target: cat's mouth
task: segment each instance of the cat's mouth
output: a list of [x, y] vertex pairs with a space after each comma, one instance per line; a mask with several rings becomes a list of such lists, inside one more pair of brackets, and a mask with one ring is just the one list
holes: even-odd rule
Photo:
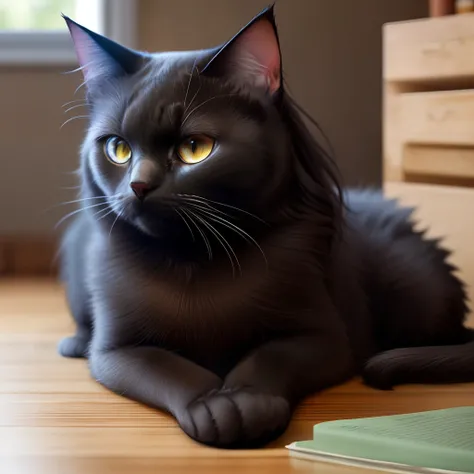
[[173, 234], [180, 219], [180, 211], [178, 203], [174, 200], [168, 199], [157, 199], [141, 201], [133, 198], [122, 204], [119, 209], [114, 209], [118, 219], [124, 220], [144, 233], [154, 237], [162, 236], [165, 234]]
[[242, 227], [242, 217], [249, 219], [255, 224], [267, 224], [261, 218], [244, 209], [197, 195], [185, 194], [178, 194], [171, 197], [158, 197], [142, 200], [130, 198], [123, 202], [119, 209], [115, 209], [116, 219], [122, 219], [145, 234], [156, 238], [160, 237], [175, 238], [192, 238], [193, 240], [202, 233], [213, 235], [219, 240], [223, 232], [232, 231], [247, 240], [254, 241]]

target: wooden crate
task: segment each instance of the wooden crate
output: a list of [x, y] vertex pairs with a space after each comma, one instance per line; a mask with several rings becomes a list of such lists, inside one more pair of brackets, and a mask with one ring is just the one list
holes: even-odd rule
[[399, 198], [402, 203], [416, 206], [420, 226], [429, 228], [431, 236], [445, 236], [445, 245], [454, 252], [451, 259], [460, 269], [460, 274], [468, 285], [471, 297], [474, 301], [474, 14], [464, 14], [387, 24], [383, 31], [384, 128], [383, 151], [384, 187], [387, 195]]

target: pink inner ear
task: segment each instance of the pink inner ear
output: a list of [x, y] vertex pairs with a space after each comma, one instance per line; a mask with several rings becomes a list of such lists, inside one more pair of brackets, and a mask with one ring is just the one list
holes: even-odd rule
[[277, 38], [273, 27], [268, 20], [260, 20], [245, 31], [242, 34], [236, 41], [234, 53], [234, 61], [243, 69], [246, 74], [252, 74], [259, 85], [262, 83], [267, 86], [271, 93], [275, 92], [280, 88], [281, 82], [281, 64], [280, 53]]
[[76, 25], [71, 23], [69, 26], [71, 37], [72, 37], [76, 53], [79, 63], [82, 68], [83, 75], [87, 79], [91, 78], [92, 63], [98, 58], [94, 57], [95, 52], [94, 43], [88, 34]]
[[88, 56], [88, 50], [90, 46], [90, 39], [88, 35], [83, 31], [79, 28], [74, 25], [70, 29], [71, 34], [74, 44], [76, 52], [79, 62], [82, 66], [86, 65], [89, 61]]

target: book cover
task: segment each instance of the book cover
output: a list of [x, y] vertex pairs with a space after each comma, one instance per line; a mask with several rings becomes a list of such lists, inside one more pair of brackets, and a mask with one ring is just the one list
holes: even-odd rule
[[291, 455], [302, 458], [318, 460], [400, 473], [405, 472], [428, 473], [438, 472], [461, 473], [474, 473], [474, 407], [461, 407], [410, 414], [326, 422], [314, 425], [313, 440], [297, 442], [287, 446]]

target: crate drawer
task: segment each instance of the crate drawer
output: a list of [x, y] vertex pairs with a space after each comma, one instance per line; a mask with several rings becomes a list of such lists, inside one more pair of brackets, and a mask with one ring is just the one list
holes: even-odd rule
[[384, 67], [383, 74], [386, 81], [402, 82], [409, 81], [429, 81], [440, 82], [444, 80], [470, 78], [474, 78], [474, 32], [473, 28], [474, 14], [466, 14], [417, 20], [401, 23], [391, 23], [384, 25]]
[[402, 167], [404, 174], [416, 180], [425, 178], [429, 178], [433, 181], [455, 180], [469, 186], [474, 185], [474, 147], [441, 146], [410, 144], [406, 144], [403, 153]]
[[399, 124], [403, 142], [426, 144], [465, 146], [474, 146], [474, 90], [426, 92], [401, 94], [397, 97], [399, 114]]

